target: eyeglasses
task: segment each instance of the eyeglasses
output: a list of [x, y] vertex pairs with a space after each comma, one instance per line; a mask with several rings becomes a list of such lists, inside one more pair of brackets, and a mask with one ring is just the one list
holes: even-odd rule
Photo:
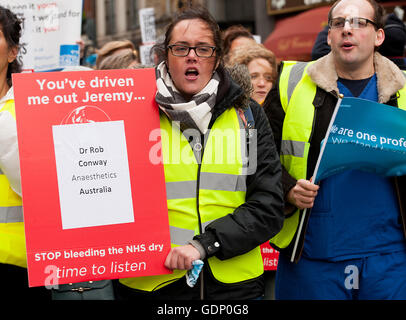
[[346, 18], [340, 17], [336, 17], [338, 18], [332, 18], [329, 22], [329, 24], [330, 28], [335, 29], [342, 28], [344, 27], [346, 22], [348, 21], [351, 28], [356, 29], [364, 28], [367, 27], [368, 23], [372, 24], [376, 29], [377, 27], [376, 23], [368, 19], [359, 17], [350, 17]]
[[171, 52], [174, 56], [183, 57], [189, 55], [190, 50], [193, 49], [196, 55], [199, 57], [207, 58], [212, 57], [217, 47], [213, 46], [197, 46], [193, 47], [182, 45], [168, 45], [168, 47], [171, 51]]

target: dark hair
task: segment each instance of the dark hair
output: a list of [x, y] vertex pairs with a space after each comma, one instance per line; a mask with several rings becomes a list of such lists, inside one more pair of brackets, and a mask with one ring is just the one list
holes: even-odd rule
[[241, 25], [234, 25], [227, 28], [223, 33], [223, 37], [224, 53], [225, 57], [229, 52], [233, 41], [238, 38], [241, 37], [249, 38], [254, 40], [254, 38], [251, 32], [243, 26]]
[[[374, 0], [366, 0], [372, 7], [374, 11], [374, 16], [373, 21], [374, 21], [376, 25], [375, 29], [380, 29], [384, 27], [384, 14], [385, 12], [382, 6]], [[329, 11], [328, 16], [328, 21], [330, 22], [332, 18], [332, 12], [334, 9], [342, 0], [337, 0], [332, 6]]]
[[205, 22], [208, 26], [213, 35], [213, 39], [216, 47], [216, 63], [220, 61], [220, 65], [222, 64], [223, 54], [223, 48], [220, 28], [215, 20], [212, 16], [207, 9], [202, 6], [197, 5], [188, 8], [180, 12], [176, 15], [168, 26], [166, 31], [163, 45], [165, 49], [165, 57], [167, 60], [168, 54], [168, 47], [172, 32], [176, 24], [184, 20], [200, 19]]
[[[4, 7], [0, 6], [0, 27], [3, 33], [9, 48], [19, 48], [19, 43], [21, 35], [21, 22], [14, 13]], [[22, 67], [20, 63], [17, 58], [13, 62], [9, 63], [7, 73], [7, 82], [10, 87], [12, 85], [11, 78], [11, 74], [21, 72]]]
[[406, 42], [406, 29], [405, 25], [402, 20], [397, 17], [393, 12], [385, 17], [385, 24], [384, 29], [385, 33], [385, 37], [384, 41], [378, 50], [381, 54], [387, 57], [402, 57], [404, 54]]
[[166, 59], [166, 50], [164, 46], [163, 42], [160, 43], [158, 43], [154, 44], [150, 50], [150, 57], [153, 63], [153, 65], [157, 65]]

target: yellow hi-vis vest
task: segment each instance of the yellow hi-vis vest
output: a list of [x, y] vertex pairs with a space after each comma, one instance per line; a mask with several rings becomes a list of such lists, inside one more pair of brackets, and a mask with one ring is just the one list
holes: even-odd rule
[[[13, 191], [6, 176], [0, 169], [0, 263], [6, 264], [10, 264], [22, 267], [26, 267], [26, 251], [23, 219], [22, 204], [22, 200], [20, 196]], [[14, 100], [8, 100], [0, 111], [1, 113], [6, 112], [10, 113], [15, 120]]]
[[[283, 63], [283, 68], [280, 75], [279, 89], [280, 99], [285, 115], [282, 132], [282, 136], [280, 156], [281, 162], [291, 176], [298, 180], [301, 179], [306, 179], [307, 169], [307, 162], [310, 145], [310, 139], [313, 129], [313, 124], [315, 113], [315, 109], [313, 103], [316, 93], [317, 87], [305, 70], [314, 62], [302, 62], [288, 61]], [[283, 228], [270, 242], [279, 249], [285, 248], [290, 244], [294, 237], [299, 224], [300, 210], [298, 210], [293, 214], [285, 219]], [[399, 108], [406, 110], [406, 91], [405, 87], [398, 92], [397, 97]]]
[[[243, 160], [246, 151], [245, 128], [235, 108], [228, 108], [215, 122], [205, 139], [206, 141], [200, 167], [193, 152], [191, 145], [179, 129], [178, 125], [174, 124], [162, 113], [160, 118], [162, 150], [164, 165], [171, 241], [171, 247], [184, 245], [196, 235], [201, 234], [207, 225], [214, 220], [233, 213], [236, 208], [245, 202], [246, 190], [246, 175]], [[228, 284], [236, 283], [255, 278], [263, 274], [263, 265], [260, 248], [257, 247], [247, 253], [222, 261], [215, 257], [210, 257], [208, 261], [211, 271], [216, 280]], [[121, 283], [135, 289], [150, 291], [158, 289], [186, 275], [186, 270], [174, 270], [173, 274], [122, 279]]]

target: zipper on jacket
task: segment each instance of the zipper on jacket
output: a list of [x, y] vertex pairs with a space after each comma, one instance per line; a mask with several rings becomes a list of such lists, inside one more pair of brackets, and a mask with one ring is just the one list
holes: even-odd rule
[[[204, 135], [200, 135], [198, 143], [200, 143], [201, 146], [200, 157], [198, 164], [197, 176], [196, 185], [196, 209], [198, 218], [199, 228], [199, 234], [203, 234], [203, 230], [201, 221], [201, 217], [199, 207], [199, 197], [200, 181], [201, 165], [203, 160], [204, 148], [205, 150], [204, 141]], [[204, 301], [204, 290], [203, 269], [200, 273], [200, 299]]]
[[199, 140], [195, 145], [199, 142], [201, 146], [200, 157], [198, 164], [197, 175], [196, 185], [197, 183], [196, 190], [196, 206], [198, 218], [199, 228], [199, 234], [202, 234], [203, 232], [200, 213], [199, 208], [199, 192], [200, 180], [201, 166], [203, 158], [204, 151], [204, 147], [203, 142], [204, 135], [200, 135]]

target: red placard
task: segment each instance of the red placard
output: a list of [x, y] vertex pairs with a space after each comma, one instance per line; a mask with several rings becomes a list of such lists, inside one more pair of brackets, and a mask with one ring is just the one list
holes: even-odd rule
[[29, 282], [30, 287], [85, 281], [163, 274], [171, 272], [163, 266], [170, 248], [170, 241], [164, 173], [160, 154], [149, 152], [160, 148], [160, 140], [156, 138], [160, 128], [158, 107], [155, 102], [156, 84], [154, 69], [114, 70], [15, 74], [13, 78], [20, 159]]
[[279, 256], [279, 252], [271, 247], [268, 241], [260, 246], [264, 266], [264, 270], [268, 271], [271, 270], [276, 270]]

